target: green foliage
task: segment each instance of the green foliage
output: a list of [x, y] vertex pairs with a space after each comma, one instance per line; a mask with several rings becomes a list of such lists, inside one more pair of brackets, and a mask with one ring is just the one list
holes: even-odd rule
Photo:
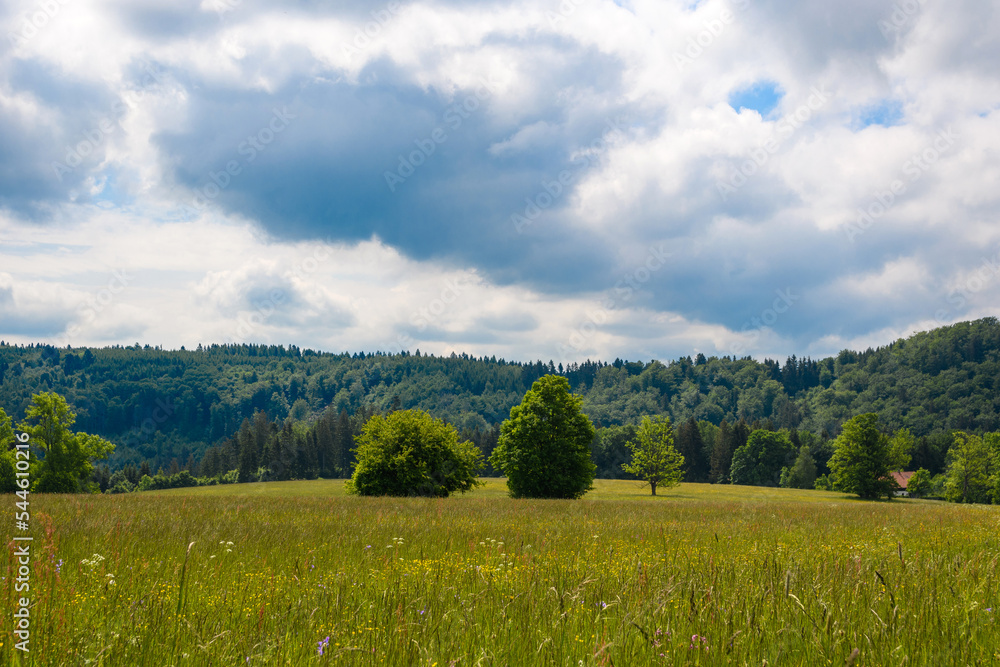
[[767, 486], [779, 486], [782, 469], [795, 454], [796, 450], [786, 433], [757, 429], [750, 433], [747, 443], [736, 450], [733, 455], [730, 473], [730, 479], [733, 484]]
[[0, 450], [4, 451], [14, 443], [15, 439], [15, 435], [12, 426], [12, 420], [2, 408], [0, 408]]
[[455, 491], [466, 492], [479, 485], [477, 476], [483, 464], [481, 452], [469, 441], [460, 442], [455, 428], [421, 410], [398, 410], [386, 416], [376, 415], [370, 419], [357, 439], [357, 460], [352, 478], [347, 483], [348, 492], [361, 495], [420, 496], [446, 497]]
[[910, 477], [907, 483], [907, 492], [910, 497], [919, 498], [923, 498], [929, 496], [933, 491], [933, 478], [930, 472], [924, 468], [920, 468]]
[[108, 489], [105, 493], [110, 494], [117, 494], [130, 493], [136, 490], [136, 486], [126, 479], [124, 479], [119, 481], [113, 486]]
[[621, 465], [624, 470], [647, 482], [651, 488], [651, 495], [656, 495], [656, 490], [659, 485], [668, 488], [679, 484], [684, 476], [683, 470], [684, 458], [673, 446], [673, 434], [669, 419], [658, 417], [652, 418], [644, 417], [634, 440], [630, 440], [627, 445], [632, 452], [632, 462]]
[[829, 474], [824, 474], [817, 478], [814, 484], [814, 488], [817, 490], [832, 491], [837, 490], [836, 477]]
[[954, 442], [948, 453], [948, 467], [946, 472], [945, 497], [949, 502], [972, 503], [989, 503], [993, 497], [997, 469], [995, 455], [987, 441], [976, 435], [956, 431], [954, 435]]
[[984, 441], [988, 447], [991, 453], [993, 474], [992, 477], [992, 488], [991, 495], [993, 504], [1000, 505], [1000, 432], [989, 433], [984, 436]]
[[792, 467], [783, 472], [781, 482], [781, 486], [786, 488], [809, 489], [815, 488], [817, 473], [815, 461], [808, 445], [803, 445], [799, 450], [798, 455]]
[[565, 377], [548, 375], [536, 381], [525, 395], [520, 405], [512, 407], [509, 419], [502, 424], [499, 442], [490, 459], [492, 465], [506, 476], [510, 495], [514, 497], [539, 498], [579, 498], [591, 488], [596, 467], [590, 457], [590, 447], [595, 431], [589, 419], [581, 410], [582, 398], [570, 393], [569, 383]]
[[891, 438], [880, 430], [878, 416], [872, 412], [852, 418], [844, 424], [843, 430], [835, 444], [835, 450], [829, 466], [838, 478], [838, 487], [845, 492], [854, 493], [864, 499], [886, 498], [891, 499], [898, 486], [891, 475], [891, 471], [904, 469], [909, 461], [909, 451], [913, 443], [913, 437], [905, 430], [898, 431], [895, 437]]
[[[351, 469], [353, 440], [369, 416], [357, 417], [359, 411], [387, 412], [397, 396], [402, 408], [422, 409], [455, 425], [488, 454], [496, 440], [491, 434], [538, 377], [558, 373], [555, 365], [539, 361], [523, 363], [457, 354], [449, 357], [409, 354], [327, 354], [291, 347], [254, 345], [214, 345], [186, 352], [136, 346], [70, 350], [44, 345], [15, 346], [0, 344], [0, 402], [17, 421], [29, 406], [33, 394], [51, 390], [65, 396], [77, 413], [77, 429], [102, 436], [117, 445], [108, 462], [112, 469], [145, 461], [167, 470], [175, 457], [183, 467], [191, 456], [202, 461], [213, 450], [205, 477], [240, 467], [241, 448], [228, 445], [244, 423], [260, 412], [280, 429], [288, 417], [309, 425], [312, 435], [297, 430], [281, 464], [246, 461], [243, 472], [266, 466], [272, 479], [346, 476]], [[828, 474], [826, 446], [850, 417], [876, 411], [887, 429], [908, 428], [917, 438], [912, 465], [943, 472], [952, 430], [981, 433], [1000, 430], [1000, 325], [994, 317], [923, 332], [874, 350], [849, 351], [821, 360], [788, 357], [783, 363], [725, 356], [644, 363], [622, 361], [574, 363], [560, 372], [584, 401], [583, 410], [601, 426], [637, 425], [643, 415], [667, 415], [677, 427], [675, 443], [680, 451], [691, 444], [679, 428], [693, 418], [697, 420], [710, 481], [725, 481], [731, 456], [746, 440], [717, 447], [701, 423], [772, 421], [775, 427], [814, 433], [821, 442], [808, 442], [820, 473]], [[705, 479], [706, 465], [693, 449], [688, 465], [693, 479]]]
[[114, 445], [101, 437], [84, 433], [72, 433], [69, 428], [75, 423], [76, 417], [63, 397], [50, 392], [33, 395], [33, 402], [26, 412], [26, 416], [19, 426], [20, 430], [29, 433], [33, 446], [44, 454], [35, 468], [35, 490], [44, 493], [70, 493], [82, 490], [93, 469], [93, 461], [106, 458], [114, 449]]
[[0, 409], [0, 493], [9, 493], [17, 490], [16, 479], [16, 462], [14, 446], [15, 442], [15, 435], [13, 431], [11, 419], [1, 407]]
[[637, 427], [634, 425], [629, 424], [620, 426], [612, 426], [596, 429], [591, 449], [591, 455], [596, 468], [595, 475], [599, 478], [609, 479], [626, 478], [632, 479], [636, 477], [624, 471], [622, 466], [631, 459], [631, 453], [627, 443], [636, 437]]

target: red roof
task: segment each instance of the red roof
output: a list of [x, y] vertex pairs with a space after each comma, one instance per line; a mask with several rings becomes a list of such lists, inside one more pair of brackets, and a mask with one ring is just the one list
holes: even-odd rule
[[892, 476], [901, 489], [906, 489], [910, 478], [914, 473], [914, 471], [896, 471], [891, 473]]

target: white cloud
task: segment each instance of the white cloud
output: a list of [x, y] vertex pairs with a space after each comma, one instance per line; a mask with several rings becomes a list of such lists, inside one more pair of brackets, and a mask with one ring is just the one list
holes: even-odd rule
[[[996, 312], [1000, 294], [992, 285], [970, 293], [961, 309], [947, 300], [1000, 237], [1000, 77], [996, 76], [998, 15], [989, 2], [923, 3], [888, 36], [878, 26], [895, 8], [890, 0], [830, 3], [722, 2], [565, 2], [561, 5], [419, 2], [352, 7], [279, 9], [248, 3], [131, 3], [72, 0], [0, 56], [0, 139], [12, 148], [0, 156], [1, 258], [0, 329], [26, 342], [70, 324], [76, 344], [146, 341], [173, 346], [242, 338], [350, 350], [417, 346], [436, 353], [454, 350], [519, 358], [555, 355], [647, 247], [666, 242], [675, 252], [670, 262], [573, 349], [584, 356], [718, 352], [749, 343], [748, 354], [825, 351], [941, 320], [927, 304], [942, 304], [948, 320]], [[190, 221], [177, 221], [177, 208], [237, 151], [233, 139], [265, 122], [272, 108], [293, 99], [301, 123], [246, 176]], [[441, 120], [441, 112], [485, 80], [494, 88], [475, 118], [449, 137], [394, 200], [382, 187], [381, 160], [389, 167]], [[573, 159], [592, 158], [527, 233], [518, 236], [506, 221]], [[733, 90], [771, 80], [785, 93], [773, 115], [734, 111], [727, 102]], [[803, 295], [801, 304], [748, 342], [740, 327], [789, 285]], [[115, 124], [62, 182], [51, 168], [107, 117]], [[39, 5], [21, 0], [2, 10], [6, 29], [20, 36]], [[862, 112], [884, 104], [900, 113], [889, 126], [859, 127]], [[830, 95], [789, 133], [781, 119], [802, 109], [819, 88]], [[352, 177], [380, 189], [327, 200], [327, 193]], [[98, 301], [117, 270], [138, 276], [104, 305]], [[744, 183], [723, 197], [718, 186], [756, 159]], [[624, 129], [595, 150], [603, 122], [620, 118]], [[920, 160], [949, 129], [957, 139], [932, 160]], [[859, 209], [880, 211], [857, 235]], [[288, 191], [302, 182], [316, 183], [314, 190]], [[906, 187], [884, 202], [897, 180]]]

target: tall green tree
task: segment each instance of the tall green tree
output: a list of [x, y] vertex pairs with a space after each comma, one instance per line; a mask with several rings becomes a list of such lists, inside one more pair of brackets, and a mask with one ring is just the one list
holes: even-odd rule
[[907, 489], [908, 495], [913, 498], [921, 498], [930, 494], [933, 488], [932, 474], [925, 468], [918, 468], [908, 480]]
[[658, 486], [669, 487], [679, 485], [684, 476], [683, 468], [684, 458], [672, 445], [673, 437], [672, 428], [668, 417], [644, 417], [634, 439], [626, 443], [632, 453], [632, 462], [622, 465], [623, 470], [633, 474], [650, 485], [654, 497]]
[[351, 494], [368, 495], [415, 496], [445, 497], [457, 491], [466, 492], [481, 484], [477, 476], [483, 464], [481, 452], [470, 441], [459, 442], [458, 433], [454, 427], [419, 410], [397, 410], [385, 416], [377, 415], [370, 418], [357, 438], [356, 457], [353, 476], [346, 484]]
[[511, 409], [509, 418], [502, 423], [499, 442], [490, 459], [491, 464], [506, 475], [509, 493], [514, 497], [549, 498], [578, 498], [591, 489], [596, 467], [591, 460], [590, 446], [594, 436], [594, 428], [589, 419], [581, 410], [582, 398], [571, 393], [568, 379], [555, 375], [545, 375], [533, 383], [520, 404]]
[[84, 482], [91, 476], [94, 461], [104, 459], [114, 451], [115, 445], [101, 437], [84, 433], [73, 433], [70, 429], [76, 421], [76, 416], [70, 409], [65, 399], [56, 393], [44, 392], [33, 395], [33, 401], [26, 412], [25, 418], [19, 425], [19, 430], [28, 433], [34, 446], [42, 455], [36, 467], [34, 489], [39, 492], [71, 493], [82, 490]]
[[732, 428], [727, 421], [723, 419], [717, 432], [710, 459], [710, 475], [709, 482], [714, 483], [727, 483], [729, 479], [729, 472], [733, 453], [732, 447]]
[[946, 472], [945, 493], [946, 499], [952, 502], [971, 503], [987, 503], [991, 501], [995, 470], [993, 453], [984, 439], [976, 435], [955, 431], [953, 443], [948, 453], [948, 467]]
[[891, 438], [880, 429], [878, 416], [874, 413], [866, 413], [855, 417], [845, 422], [841, 435], [836, 439], [834, 453], [830, 461], [829, 467], [836, 478], [839, 489], [849, 493], [854, 493], [864, 499], [875, 499], [884, 496], [890, 500], [898, 487], [890, 472], [904, 469], [909, 461], [913, 438], [904, 428]]
[[676, 437], [676, 449], [684, 459], [684, 481], [698, 483], [708, 481], [710, 465], [708, 459], [705, 455], [705, 448], [700, 429], [695, 419], [691, 417], [685, 421], [678, 427]]

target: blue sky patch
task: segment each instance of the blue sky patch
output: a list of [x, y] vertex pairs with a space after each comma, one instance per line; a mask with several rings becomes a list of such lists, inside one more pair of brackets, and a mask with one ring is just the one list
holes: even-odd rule
[[758, 111], [762, 117], [767, 117], [777, 106], [784, 94], [777, 83], [769, 81], [759, 81], [749, 86], [733, 91], [729, 97], [729, 104], [737, 112], [744, 108]]
[[897, 100], [884, 100], [877, 104], [865, 107], [856, 113], [853, 125], [857, 131], [873, 125], [879, 125], [885, 127], [891, 127], [901, 124], [903, 116], [902, 103]]

